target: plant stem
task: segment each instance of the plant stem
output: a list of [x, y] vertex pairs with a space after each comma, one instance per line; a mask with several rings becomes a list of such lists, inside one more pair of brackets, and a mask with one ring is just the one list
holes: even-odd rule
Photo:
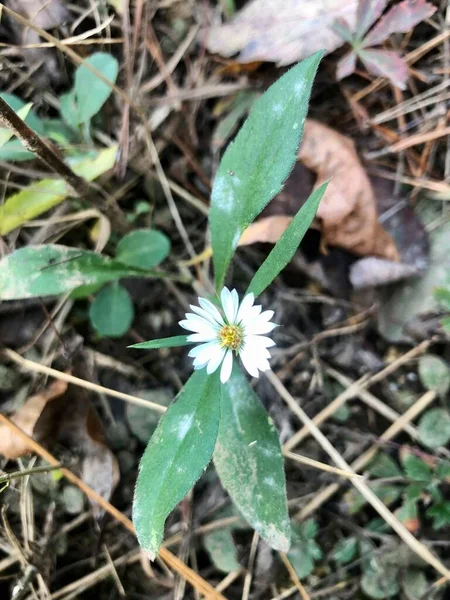
[[77, 175], [58, 155], [53, 148], [26, 124], [4, 100], [0, 97], [0, 125], [3, 125], [12, 130], [17, 138], [21, 141], [25, 148], [36, 155], [53, 171], [69, 184], [77, 196], [85, 199], [89, 197], [91, 203], [104, 213], [111, 218], [112, 223], [119, 232], [125, 232], [129, 229], [129, 225], [125, 219], [123, 214], [119, 207], [113, 203], [109, 203], [104, 199], [90, 193], [93, 189], [88, 181]]

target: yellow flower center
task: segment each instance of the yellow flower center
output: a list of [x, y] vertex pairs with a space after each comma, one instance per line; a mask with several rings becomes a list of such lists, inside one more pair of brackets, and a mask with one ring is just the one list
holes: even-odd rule
[[229, 348], [236, 351], [241, 347], [243, 340], [243, 332], [242, 328], [236, 325], [224, 325], [220, 330], [218, 334], [219, 340], [222, 347]]

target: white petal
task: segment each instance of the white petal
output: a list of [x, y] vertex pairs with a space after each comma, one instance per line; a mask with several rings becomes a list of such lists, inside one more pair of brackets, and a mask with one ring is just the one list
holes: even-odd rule
[[257, 346], [261, 346], [265, 348], [268, 348], [276, 345], [275, 341], [270, 338], [266, 336], [258, 335], [254, 335], [250, 334], [245, 337], [245, 342], [250, 344], [254, 344]]
[[261, 305], [255, 305], [250, 308], [247, 315], [245, 322], [242, 323], [244, 326], [246, 322], [249, 322], [253, 320], [258, 317], [259, 314], [261, 313], [262, 307]]
[[211, 351], [210, 359], [207, 366], [207, 373], [210, 374], [214, 373], [217, 369], [222, 361], [224, 356], [227, 350], [219, 345]]
[[214, 319], [216, 321], [221, 325], [223, 325], [224, 324], [223, 319], [220, 313], [213, 303], [205, 298], [199, 297], [199, 302], [200, 306], [210, 314]]
[[254, 360], [253, 354], [244, 348], [240, 353], [240, 357], [245, 368], [249, 374], [257, 378], [259, 375], [257, 366]]
[[256, 335], [268, 333], [278, 326], [277, 324], [271, 323], [267, 321], [273, 316], [273, 311], [265, 311], [260, 315], [256, 318], [251, 321], [244, 324], [245, 334], [248, 335]]
[[234, 301], [231, 293], [228, 288], [224, 287], [221, 293], [221, 299], [222, 307], [224, 311], [226, 317], [229, 324], [233, 324], [235, 315], [234, 308]]
[[228, 350], [223, 361], [220, 374], [220, 379], [223, 384], [227, 382], [230, 377], [232, 369], [233, 361], [233, 350]]
[[261, 356], [260, 356], [258, 360], [257, 367], [260, 371], [264, 371], [263, 372], [271, 369], [270, 365], [267, 359]]
[[218, 332], [219, 326], [215, 326], [209, 321], [203, 318], [192, 313], [189, 313], [185, 316], [189, 317], [188, 318], [179, 322], [180, 326], [187, 330], [197, 332], [195, 333], [199, 333]]
[[205, 350], [208, 350], [214, 346], [219, 344], [218, 340], [214, 340], [214, 341], [203, 343], [192, 348], [188, 354], [189, 357], [195, 358], [202, 354]]
[[237, 292], [234, 288], [231, 292], [231, 294], [233, 301], [233, 313], [234, 311], [233, 319], [233, 323], [235, 323], [236, 318], [239, 307], [239, 297]]
[[223, 320], [219, 323], [211, 313], [206, 310], [203, 309], [194, 305], [190, 305], [191, 310], [198, 315], [203, 318], [207, 320], [213, 325], [215, 326], [219, 325], [223, 325]]
[[217, 340], [217, 333], [213, 331], [212, 335], [211, 333], [196, 333], [192, 334], [187, 337], [187, 341], [192, 342], [198, 343], [203, 342], [209, 342], [215, 340]]
[[240, 323], [242, 321], [247, 319], [247, 316], [254, 303], [254, 293], [249, 293], [251, 294], [246, 295], [242, 301], [239, 308], [236, 319], [236, 323]]

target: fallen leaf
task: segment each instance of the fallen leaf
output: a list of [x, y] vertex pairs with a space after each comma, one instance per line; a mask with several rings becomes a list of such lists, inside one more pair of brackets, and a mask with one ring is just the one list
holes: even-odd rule
[[[342, 18], [338, 19], [332, 24], [332, 28], [341, 39], [352, 46], [351, 52], [343, 57], [338, 63], [337, 70], [337, 79], [339, 80], [353, 73], [356, 67], [356, 60], [358, 56], [369, 72], [379, 76], [388, 78], [392, 84], [400, 89], [405, 89], [408, 75], [408, 66], [403, 58], [397, 52], [371, 48], [381, 44], [385, 41], [394, 33], [405, 33], [414, 28], [417, 24], [433, 15], [437, 9], [425, 0], [404, 0], [389, 9], [386, 14], [379, 19], [387, 5], [387, 0], [360, 0], [358, 6], [355, 29], [353, 34], [349, 24]], [[377, 20], [379, 20], [367, 35], [363, 37]]]
[[277, 0], [253, 0], [235, 15], [233, 20], [227, 23], [211, 27], [206, 31], [201, 32], [202, 37], [207, 33], [206, 46], [209, 51], [229, 57], [239, 52], [238, 62], [245, 63], [257, 61], [268, 61], [283, 65], [291, 64], [316, 52], [325, 49], [328, 54], [341, 46], [345, 42], [332, 30], [331, 25], [335, 19], [344, 18], [353, 30], [358, 4], [357, 0], [285, 0], [281, 3]]
[[[11, 421], [15, 423], [22, 430], [38, 442], [41, 442], [49, 433], [49, 424], [48, 420], [43, 418], [43, 413], [48, 403], [62, 396], [67, 391], [67, 383], [56, 379], [46, 390], [29, 398], [17, 412], [11, 417]], [[27, 445], [26, 441], [19, 437], [4, 424], [0, 424], [0, 452], [6, 459], [15, 459], [31, 452], [31, 448]]]
[[399, 255], [393, 240], [379, 224], [375, 196], [369, 179], [359, 159], [351, 139], [312, 119], [307, 119], [305, 123], [305, 131], [298, 158], [306, 166], [317, 174], [316, 187], [329, 179], [330, 183], [318, 210], [317, 215], [322, 236], [322, 246], [336, 246], [362, 256], [376, 256], [398, 261]]
[[253, 223], [245, 230], [238, 243], [238, 246], [244, 246], [253, 244], [258, 242], [275, 244], [287, 228], [294, 217], [283, 215], [272, 215], [274, 216], [264, 217]]
[[57, 27], [69, 18], [69, 13], [64, 4], [57, 0], [8, 0], [8, 6], [15, 11], [32, 21], [37, 26], [45, 30]]
[[[117, 460], [105, 442], [102, 424], [93, 408], [88, 395], [85, 391], [75, 388], [60, 380], [55, 380], [46, 390], [29, 398], [10, 419], [36, 441], [44, 445], [56, 441], [76, 452], [81, 461], [80, 472], [81, 477], [89, 486], [106, 499], [110, 498], [119, 481], [120, 475]], [[5, 424], [0, 424], [0, 453], [8, 459], [14, 459], [33, 451], [27, 443], [16, 435]], [[93, 505], [94, 512], [98, 517], [102, 514], [98, 506]]]

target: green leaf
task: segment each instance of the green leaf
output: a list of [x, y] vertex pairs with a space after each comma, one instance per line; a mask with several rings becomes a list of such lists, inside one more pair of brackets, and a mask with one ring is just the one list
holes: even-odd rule
[[259, 96], [260, 95], [256, 92], [244, 90], [244, 91], [238, 93], [232, 101], [228, 108], [228, 114], [219, 120], [212, 137], [212, 143], [213, 149], [218, 150], [227, 142], [229, 138], [234, 132], [240, 120], [247, 114], [251, 107]]
[[424, 482], [417, 483], [413, 483], [407, 486], [405, 490], [404, 496], [406, 501], [417, 501], [421, 499], [424, 489]]
[[242, 233], [271, 200], [281, 189], [295, 162], [307, 112], [308, 102], [314, 77], [323, 52], [319, 52], [301, 62], [286, 73], [277, 81], [256, 101], [250, 114], [234, 141], [228, 147], [221, 161], [213, 186], [209, 218], [215, 275], [216, 289], [220, 289], [223, 284], [228, 266]]
[[430, 448], [435, 448], [443, 445], [445, 446], [450, 440], [450, 415], [445, 409], [435, 408], [428, 411], [420, 418], [418, 429], [421, 442], [426, 446]]
[[220, 381], [217, 373], [210, 376], [203, 369], [194, 372], [178, 396], [161, 419], [141, 459], [133, 504], [133, 520], [139, 543], [152, 557], [156, 555], [163, 538], [164, 523], [169, 513], [182, 499], [196, 482], [209, 462], [213, 452], [218, 432], [220, 416]]
[[444, 527], [450, 525], [450, 502], [446, 501], [436, 504], [427, 510], [426, 514], [433, 519], [433, 528], [436, 530], [442, 529]]
[[425, 575], [420, 569], [408, 568], [402, 577], [402, 587], [408, 600], [421, 600], [424, 598], [429, 586], [428, 582]]
[[268, 544], [274, 549], [285, 551], [289, 549], [291, 529], [287, 509], [285, 480], [281, 448], [276, 429], [238, 365], [235, 365], [229, 381], [222, 386], [221, 403], [221, 419], [216, 448], [214, 454], [214, 462], [222, 484], [243, 516]]
[[370, 464], [369, 469], [370, 474], [376, 477], [384, 478], [395, 477], [401, 477], [403, 474], [396, 461], [386, 454], [381, 454]]
[[[112, 92], [112, 88], [100, 79], [85, 66], [82, 65], [77, 68], [75, 75], [75, 82], [73, 90], [77, 109], [76, 119], [78, 124], [84, 123], [90, 120], [94, 115], [98, 113]], [[118, 62], [112, 55], [102, 52], [98, 52], [91, 55], [85, 62], [89, 64], [96, 69], [107, 79], [113, 83], [116, 81], [118, 72]]]
[[[14, 136], [14, 130], [7, 128], [0, 128], [0, 149]], [[16, 114], [23, 120], [25, 119], [29, 112], [32, 106], [32, 103], [29, 103], [24, 106], [16, 111]]]
[[90, 307], [89, 315], [92, 325], [100, 335], [113, 338], [122, 336], [127, 332], [131, 325], [134, 317], [134, 306], [131, 298], [127, 290], [116, 282], [115, 282], [102, 289], [100, 293], [96, 296]]
[[188, 345], [193, 343], [187, 340], [188, 335], [180, 335], [166, 338], [156, 339], [143, 342], [128, 346], [128, 348], [142, 349], [147, 350], [152, 349], [167, 348], [183, 346]]
[[411, 523], [414, 525], [416, 524], [418, 517], [417, 501], [411, 500], [406, 500], [402, 505], [395, 513], [396, 517], [409, 529], [408, 524]]
[[288, 553], [288, 557], [298, 577], [301, 579], [310, 575], [314, 568], [315, 561], [322, 557], [322, 550], [314, 539], [317, 533], [317, 524], [314, 519], [310, 519], [299, 525], [292, 525], [292, 544]]
[[76, 102], [76, 96], [73, 88], [71, 91], [60, 96], [60, 114], [63, 120], [69, 127], [73, 129], [77, 129], [79, 124], [81, 123], [80, 119], [78, 106]]
[[382, 600], [386, 598], [391, 598], [397, 595], [400, 589], [398, 578], [398, 569], [386, 567], [377, 571], [366, 572], [361, 579], [361, 587], [364, 593], [371, 598], [377, 600]]
[[[44, 123], [36, 114], [33, 109], [30, 109], [25, 117], [24, 122], [34, 131], [40, 135], [44, 135], [45, 131]], [[13, 94], [7, 93], [0, 93], [0, 97], [16, 112], [17, 112], [25, 106], [26, 102], [17, 96]]]
[[435, 391], [442, 397], [446, 395], [450, 387], [450, 368], [446, 361], [435, 355], [428, 354], [422, 356], [419, 360], [419, 376], [422, 383], [426, 389]]
[[328, 182], [326, 182], [314, 190], [306, 202], [295, 216], [254, 276], [248, 288], [247, 293], [253, 292], [256, 297], [260, 295], [272, 282], [290, 261], [297, 250], [300, 243], [313, 220], [317, 211], [320, 202], [328, 186]]
[[445, 479], [450, 478], [450, 461], [448, 460], [440, 460], [436, 468], [435, 474], [437, 479], [441, 481]]
[[229, 573], [240, 569], [240, 565], [237, 559], [237, 549], [231, 532], [228, 528], [226, 529], [216, 530], [204, 536], [203, 540], [206, 549], [212, 561], [217, 569], [225, 573]]
[[[60, 179], [44, 179], [30, 185], [7, 199], [3, 206], [0, 206], [0, 235], [5, 235], [14, 229], [59, 204], [68, 197], [73, 195], [73, 191], [65, 181]], [[73, 171], [90, 182], [113, 167], [115, 162], [117, 151], [117, 145], [84, 157], [81, 161], [71, 164]]]
[[431, 481], [433, 477], [432, 472], [429, 466], [422, 460], [417, 456], [413, 454], [409, 454], [403, 461], [403, 463], [407, 477], [414, 481], [418, 481], [427, 482]]
[[443, 287], [439, 287], [435, 289], [434, 294], [435, 300], [447, 310], [450, 310], [450, 286], [449, 284], [449, 288]]
[[146, 229], [142, 229], [133, 231], [122, 238], [118, 245], [116, 252], [116, 258], [126, 264], [140, 268], [152, 268], [158, 265], [167, 257], [170, 252], [171, 245], [168, 237], [161, 232], [156, 230]]
[[0, 300], [20, 299], [63, 294], [81, 286], [110, 282], [125, 277], [147, 277], [151, 275], [158, 278], [159, 274], [140, 270], [123, 264], [108, 257], [89, 251], [58, 245], [47, 245], [27, 246], [16, 251], [0, 260]]
[[356, 555], [358, 546], [358, 542], [357, 538], [353, 537], [345, 538], [341, 539], [336, 545], [333, 551], [333, 557], [335, 561], [342, 564], [346, 564], [354, 559]]

